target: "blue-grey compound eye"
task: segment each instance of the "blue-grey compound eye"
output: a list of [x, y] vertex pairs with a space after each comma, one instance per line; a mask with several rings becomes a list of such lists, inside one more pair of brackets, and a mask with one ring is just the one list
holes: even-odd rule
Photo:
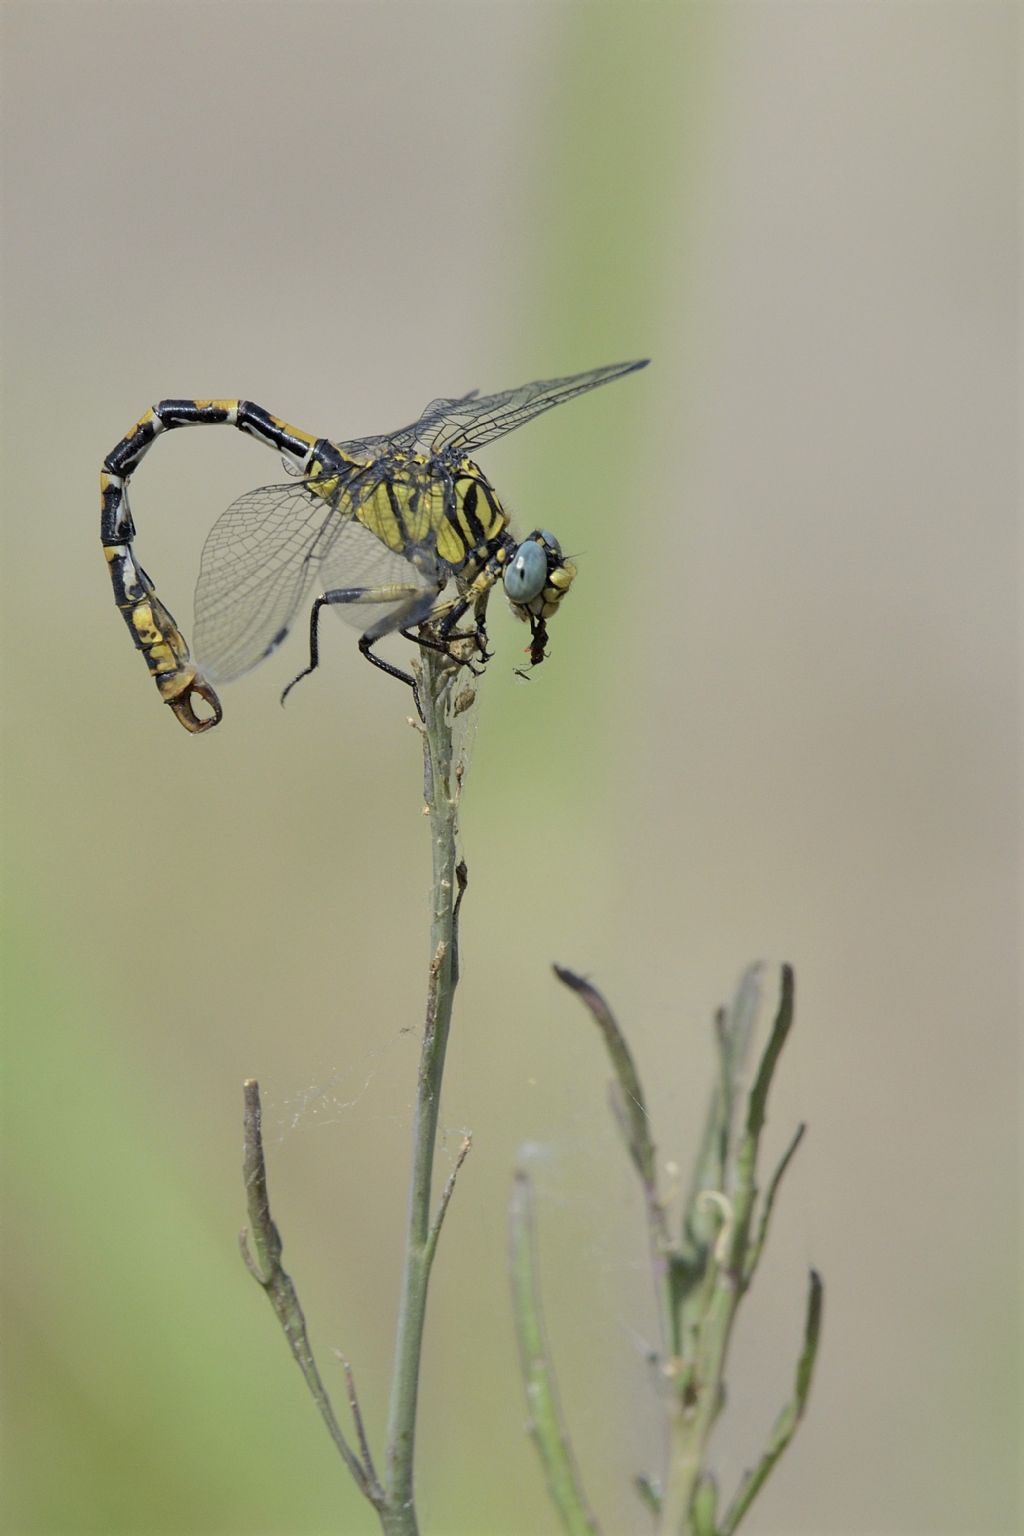
[[544, 548], [534, 540], [528, 540], [519, 546], [512, 561], [504, 573], [504, 585], [507, 596], [513, 602], [524, 605], [537, 597], [545, 585], [548, 573], [548, 562]]
[[561, 559], [561, 548], [559, 542], [553, 534], [545, 530], [541, 530], [539, 536], [540, 538], [557, 559]]

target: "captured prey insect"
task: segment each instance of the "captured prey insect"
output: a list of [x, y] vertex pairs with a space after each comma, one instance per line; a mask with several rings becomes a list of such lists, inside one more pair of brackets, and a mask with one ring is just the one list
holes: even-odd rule
[[[247, 400], [164, 400], [150, 409], [106, 457], [101, 475], [101, 537], [117, 604], [165, 702], [189, 732], [205, 731], [222, 719], [221, 705], [214, 686], [242, 676], [283, 641], [315, 582], [321, 589], [310, 610], [309, 663], [288, 688], [318, 666], [318, 624], [323, 606], [335, 607], [361, 630], [358, 647], [367, 660], [416, 689], [412, 676], [374, 653], [374, 644], [392, 631], [463, 660], [467, 642], [480, 663], [488, 659], [485, 619], [489, 594], [500, 578], [514, 612], [531, 627], [530, 663], [544, 659], [548, 623], [577, 574], [553, 535], [538, 528], [521, 542], [512, 535], [496, 491], [469, 454], [564, 401], [645, 366], [646, 360], [613, 365], [492, 395], [434, 400], [413, 424], [391, 434], [338, 443], [299, 430]], [[295, 478], [282, 485], [265, 486], [240, 497], [220, 516], [205, 542], [195, 597], [196, 662], [186, 641], [134, 554], [128, 482], [157, 435], [180, 427], [228, 424], [279, 451]], [[197, 715], [193, 699], [202, 700], [212, 713]]]

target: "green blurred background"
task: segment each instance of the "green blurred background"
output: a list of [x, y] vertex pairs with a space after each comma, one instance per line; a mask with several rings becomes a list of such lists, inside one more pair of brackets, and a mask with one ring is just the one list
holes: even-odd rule
[[[512, 678], [524, 637], [499, 604], [463, 822], [471, 879], [441, 1162], [448, 1167], [464, 1127], [476, 1132], [438, 1257], [426, 1354], [419, 1483], [424, 1529], [452, 1536], [519, 1536], [556, 1530], [524, 1432], [502, 1263], [509, 1174], [523, 1141], [537, 1180], [548, 1317], [585, 1481], [608, 1534], [645, 1529], [628, 1481], [655, 1457], [658, 1417], [646, 1352], [655, 1332], [638, 1198], [605, 1107], [606, 1063], [580, 1008], [550, 978], [553, 959], [591, 973], [615, 1003], [647, 1080], [663, 1155], [684, 1167], [695, 1146], [711, 1065], [708, 1018], [753, 956], [796, 963], [799, 1017], [772, 1109], [769, 1152], [810, 1121], [737, 1346], [716, 1460], [727, 1487], [756, 1453], [792, 1378], [808, 1264], [828, 1280], [826, 1336], [809, 1418], [750, 1521], [751, 1533], [1005, 1533], [1018, 1529], [1014, 1466], [1020, 1427], [1015, 686], [1015, 155], [1019, 14], [1013, 4], [8, 4], [4, 5], [4, 812], [6, 1103], [3, 1127], [6, 1530], [28, 1536], [371, 1532], [377, 1527], [336, 1461], [265, 1302], [239, 1263], [241, 1079], [263, 1081], [275, 1209], [326, 1372], [336, 1345], [352, 1358], [377, 1444], [381, 1442], [425, 967], [429, 861], [408, 699], [359, 660], [346, 627], [326, 624], [323, 669], [280, 710], [278, 690], [302, 662], [301, 640], [228, 692], [222, 729], [190, 740], [160, 704], [112, 606], [97, 537], [99, 461], [151, 402], [167, 395], [244, 395], [312, 431], [343, 438], [398, 427], [430, 399], [650, 354], [651, 369], [547, 416], [483, 456], [520, 529], [550, 525], [579, 557], [580, 578], [530, 687]], [[164, 440], [133, 483], [140, 556], [185, 627], [201, 541], [217, 513], [244, 489], [281, 477], [276, 459], [230, 431]]]

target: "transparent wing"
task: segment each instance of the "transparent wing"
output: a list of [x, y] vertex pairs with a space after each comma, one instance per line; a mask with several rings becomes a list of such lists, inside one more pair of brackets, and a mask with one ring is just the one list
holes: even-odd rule
[[401, 430], [392, 440], [397, 446], [406, 450], [417, 449], [426, 450], [430, 448], [435, 431], [452, 411], [471, 407], [479, 398], [479, 390], [473, 390], [463, 396], [455, 398], [442, 397], [434, 399], [424, 408], [416, 422]]
[[227, 682], [242, 675], [270, 653], [285, 636], [323, 558], [352, 515], [352, 500], [343, 494], [329, 501], [312, 494], [301, 481], [263, 487], [241, 496], [218, 518], [204, 545], [195, 596], [194, 650], [200, 667], [212, 682]]
[[382, 634], [410, 623], [409, 614], [422, 608], [421, 600], [432, 603], [444, 586], [449, 572], [434, 559], [428, 542], [410, 548], [407, 554], [392, 550], [359, 522], [353, 519], [341, 526], [319, 566], [322, 590], [346, 590], [354, 594], [352, 602], [332, 604], [332, 611], [361, 632], [376, 628]]
[[648, 360], [637, 360], [603, 367], [561, 379], [538, 381], [495, 395], [434, 402], [425, 411], [416, 428], [418, 440], [428, 442], [431, 453], [438, 454], [445, 450], [468, 454], [517, 428], [538, 415], [574, 397], [646, 366]]
[[416, 421], [389, 434], [381, 434], [335, 444], [353, 458], [369, 461], [383, 458], [396, 449], [412, 451], [419, 447], [429, 447], [431, 433], [430, 429], [441, 422], [446, 412], [465, 405], [477, 397], [478, 391], [474, 391], [457, 399], [437, 399], [425, 408]]
[[512, 431], [543, 412], [582, 393], [647, 366], [649, 360], [643, 359], [603, 367], [561, 379], [537, 381], [514, 390], [482, 397], [475, 391], [461, 397], [436, 399], [427, 406], [415, 422], [392, 433], [336, 444], [353, 458], [373, 459], [383, 457], [395, 449], [439, 454], [446, 450], [465, 455]]

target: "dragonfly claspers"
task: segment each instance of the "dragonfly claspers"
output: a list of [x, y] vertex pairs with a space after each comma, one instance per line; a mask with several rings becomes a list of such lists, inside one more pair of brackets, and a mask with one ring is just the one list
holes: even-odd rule
[[[545, 655], [547, 625], [577, 573], [552, 534], [540, 529], [517, 541], [494, 488], [470, 454], [557, 404], [645, 366], [644, 359], [490, 395], [434, 400], [413, 424], [394, 433], [344, 442], [314, 437], [246, 400], [165, 399], [150, 409], [105, 458], [101, 478], [101, 537], [117, 604], [165, 702], [189, 732], [203, 732], [219, 722], [223, 711], [214, 685], [240, 677], [283, 641], [314, 584], [321, 588], [310, 609], [309, 664], [292, 683], [317, 667], [319, 613], [333, 606], [360, 629], [359, 649], [372, 663], [415, 688], [413, 677], [372, 651], [384, 635], [398, 631], [419, 644], [451, 652], [456, 641], [472, 640], [478, 660], [487, 660], [485, 612], [491, 590], [500, 579], [514, 612], [531, 626], [530, 661], [536, 666]], [[219, 517], [205, 543], [196, 590], [195, 662], [179, 627], [136, 558], [127, 484], [157, 436], [183, 426], [230, 425], [281, 453], [292, 476], [287, 483], [257, 488], [238, 499]], [[196, 699], [211, 713], [197, 714]]]

